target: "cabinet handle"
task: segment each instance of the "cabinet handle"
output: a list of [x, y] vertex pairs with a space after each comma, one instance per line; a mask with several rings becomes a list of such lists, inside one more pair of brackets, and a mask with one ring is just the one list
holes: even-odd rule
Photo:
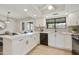
[[18, 40], [20, 41], [24, 40], [22, 39]]
[[27, 39], [26, 44], [28, 44], [29, 43]]

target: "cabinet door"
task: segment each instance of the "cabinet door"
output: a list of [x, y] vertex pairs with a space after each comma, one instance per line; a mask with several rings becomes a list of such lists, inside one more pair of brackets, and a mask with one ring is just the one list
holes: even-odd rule
[[69, 14], [66, 20], [67, 21], [67, 25], [70, 26], [75, 25], [79, 25], [78, 22], [79, 24], [78, 20], [78, 16], [79, 17], [77, 13], [72, 13], [74, 14]]
[[65, 35], [65, 49], [70, 50], [72, 50], [72, 40], [71, 35]]
[[56, 32], [56, 48], [60, 48], [63, 49], [64, 47], [64, 35], [60, 33]]
[[37, 44], [40, 44], [40, 35], [41, 34], [37, 33], [36, 32], [35, 37]]
[[27, 44], [25, 44], [26, 46], [26, 50], [27, 54], [26, 52], [27, 55], [32, 49], [35, 45], [36, 43], [34, 39], [33, 35], [29, 35], [29, 36], [25, 38], [27, 39], [25, 43]]
[[29, 46], [30, 42], [29, 39], [25, 39], [24, 44], [24, 49], [23, 50], [24, 54], [27, 54], [29, 52], [30, 48], [29, 49], [30, 45]]
[[12, 40], [7, 38], [3, 38], [3, 55], [11, 55], [12, 53]]
[[55, 47], [56, 40], [55, 37], [56, 36], [55, 33], [49, 33], [48, 36], [48, 45], [52, 47]]
[[18, 37], [20, 38], [15, 38], [17, 39], [13, 41], [12, 46], [13, 52], [12, 50], [13, 54], [14, 54], [18, 55], [17, 54], [21, 55], [19, 54], [24, 54], [24, 43], [25, 37], [20, 37], [22, 38]]
[[38, 35], [37, 33], [33, 35], [33, 39], [34, 43], [35, 46], [40, 43], [39, 34]]

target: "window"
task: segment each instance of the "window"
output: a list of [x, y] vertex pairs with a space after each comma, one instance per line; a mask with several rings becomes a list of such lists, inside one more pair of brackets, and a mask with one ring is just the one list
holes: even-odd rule
[[53, 23], [55, 23], [54, 19], [48, 19], [46, 20], [47, 28], [51, 29], [54, 28], [55, 24]]
[[66, 28], [66, 18], [64, 17], [60, 17], [62, 18], [56, 18], [56, 28], [61, 29], [62, 28]]
[[59, 28], [57, 29], [66, 28], [66, 17], [62, 17], [60, 18], [56, 18], [48, 19], [46, 20], [47, 28], [50, 29]]
[[33, 22], [22, 22], [22, 31], [25, 33], [34, 31], [33, 30]]
[[33, 30], [33, 22], [27, 22], [27, 31], [32, 32]]
[[22, 30], [24, 31], [25, 30], [25, 26], [23, 25], [25, 25], [23, 21], [22, 23]]

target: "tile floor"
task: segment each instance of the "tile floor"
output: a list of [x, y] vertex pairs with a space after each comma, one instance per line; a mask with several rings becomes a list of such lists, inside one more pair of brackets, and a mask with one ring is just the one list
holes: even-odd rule
[[39, 45], [28, 54], [30, 55], [72, 55], [72, 53], [68, 51], [58, 49], [49, 47], [47, 46], [41, 45]]

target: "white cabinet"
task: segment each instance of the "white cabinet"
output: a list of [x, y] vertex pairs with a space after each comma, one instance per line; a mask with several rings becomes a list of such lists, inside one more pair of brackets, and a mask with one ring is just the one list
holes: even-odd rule
[[65, 35], [65, 49], [70, 50], [72, 50], [72, 39], [71, 35]]
[[23, 35], [19, 35], [15, 37], [9, 37], [11, 38], [5, 37], [3, 40], [3, 54], [8, 55], [6, 54], [12, 55], [10, 54], [15, 55], [21, 55], [28, 54], [35, 46], [39, 44], [39, 36], [38, 38], [39, 35], [35, 33], [36, 34], [32, 34], [28, 35], [27, 34]]
[[64, 36], [61, 34], [57, 32], [55, 33], [54, 31], [53, 33], [48, 35], [48, 45], [52, 47], [59, 48], [63, 49], [64, 47]]
[[55, 37], [55, 33], [48, 33], [48, 45], [51, 47], [55, 47], [56, 41]]
[[[3, 42], [4, 42], [3, 49], [4, 51], [3, 52], [4, 52], [4, 54], [14, 54], [14, 55], [18, 55], [18, 54], [20, 55], [20, 54], [25, 54], [27, 50], [25, 51], [24, 49], [26, 49], [26, 46], [25, 46], [25, 36], [22, 36], [22, 37], [17, 37], [13, 39], [7, 39], [8, 41], [7, 43], [5, 38]], [[6, 45], [8, 48], [5, 48]], [[10, 48], [9, 50], [8, 48]], [[8, 45], [8, 44], [10, 44]], [[10, 45], [10, 46], [9, 45]], [[7, 49], [7, 50], [6, 49]], [[5, 50], [6, 50], [6, 51]], [[7, 53], [6, 53], [7, 52]]]
[[56, 48], [62, 48], [63, 50], [64, 46], [64, 35], [62, 33], [56, 32], [56, 46], [55, 44]]
[[67, 26], [78, 25], [79, 25], [79, 19], [78, 21], [79, 17], [79, 11], [72, 13], [68, 15], [66, 19], [67, 25]]
[[13, 54], [11, 53], [12, 49], [12, 41], [10, 39], [6, 38], [6, 40], [4, 37], [3, 42], [3, 53], [4, 55], [8, 54], [6, 55]]
[[26, 47], [27, 45], [26, 52], [27, 50], [26, 54], [28, 54], [35, 46], [39, 44], [39, 36], [38, 38], [39, 34], [34, 34], [29, 36], [28, 36], [25, 38], [29, 40], [26, 41]]
[[72, 50], [72, 39], [70, 34], [66, 34], [58, 32], [55, 33], [54, 31], [53, 33], [49, 33], [48, 38], [48, 45], [51, 47], [60, 48], [61, 49]]

